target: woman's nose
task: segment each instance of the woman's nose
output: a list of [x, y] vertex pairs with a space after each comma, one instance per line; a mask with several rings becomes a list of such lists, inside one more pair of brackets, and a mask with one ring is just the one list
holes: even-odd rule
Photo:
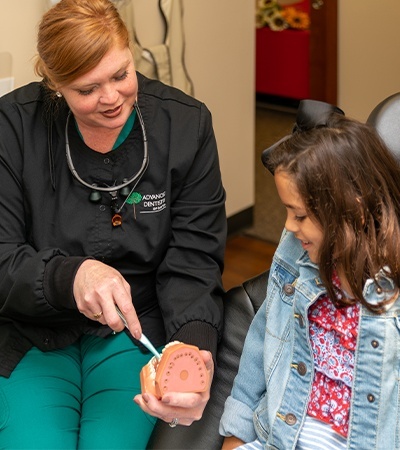
[[105, 86], [104, 86], [101, 93], [100, 102], [106, 104], [114, 104], [118, 98], [118, 92], [113, 86], [109, 85]]

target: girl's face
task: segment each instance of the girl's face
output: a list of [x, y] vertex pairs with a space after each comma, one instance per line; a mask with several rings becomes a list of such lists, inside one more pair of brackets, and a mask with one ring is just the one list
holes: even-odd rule
[[281, 200], [287, 211], [287, 218], [285, 223], [285, 227], [288, 231], [293, 232], [296, 238], [300, 240], [303, 248], [307, 251], [312, 262], [318, 263], [318, 255], [323, 237], [323, 233], [319, 224], [308, 216], [304, 203], [291, 176], [279, 169], [275, 173], [275, 183]]
[[117, 129], [123, 127], [132, 110], [133, 105], [137, 95], [138, 85], [131, 52], [129, 48], [116, 46], [107, 53], [96, 67], [89, 72], [76, 79], [70, 84], [63, 86], [60, 90], [69, 106], [80, 128], [98, 128]]

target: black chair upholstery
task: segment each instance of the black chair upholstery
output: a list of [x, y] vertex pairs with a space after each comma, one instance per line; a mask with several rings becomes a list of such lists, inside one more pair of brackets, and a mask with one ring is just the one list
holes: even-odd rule
[[[158, 421], [148, 445], [148, 450], [181, 450], [220, 450], [223, 440], [218, 431], [220, 418], [222, 414], [225, 401], [230, 392], [237, 371], [245, 337], [252, 319], [265, 298], [269, 272], [267, 271], [247, 281], [241, 286], [233, 288], [226, 293], [225, 300], [224, 332], [217, 354], [217, 366], [209, 402], [200, 421], [194, 423], [189, 427], [178, 427], [173, 429], [163, 422]], [[387, 98], [374, 108], [367, 121], [376, 128], [384, 141], [400, 162], [400, 92]]]
[[225, 308], [223, 336], [217, 352], [217, 365], [211, 392], [211, 398], [207, 405], [201, 420], [193, 423], [190, 427], [183, 427], [171, 428], [164, 422], [158, 420], [148, 444], [148, 449], [177, 450], [220, 450], [223, 440], [218, 431], [220, 418], [222, 414], [225, 401], [230, 392], [238, 367], [246, 334], [253, 318], [265, 298], [268, 279], [268, 270], [254, 278], [247, 281], [241, 286], [233, 288], [227, 292], [224, 300]]
[[386, 144], [400, 163], [400, 93], [396, 93], [387, 98], [377, 105], [370, 114], [367, 120], [367, 122], [375, 127], [383, 140], [384, 140]]

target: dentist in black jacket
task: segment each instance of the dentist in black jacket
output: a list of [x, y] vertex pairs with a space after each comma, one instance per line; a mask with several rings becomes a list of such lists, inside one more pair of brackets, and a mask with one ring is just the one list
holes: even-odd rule
[[[140, 395], [139, 370], [150, 358], [137, 341], [142, 332], [158, 347], [174, 339], [199, 346], [212, 379], [213, 359], [221, 332], [222, 302], [221, 275], [226, 234], [225, 201], [211, 116], [205, 105], [177, 90], [135, 73], [127, 31], [114, 6], [107, 0], [63, 0], [45, 14], [39, 26], [36, 72], [44, 78], [0, 98], [0, 394], [4, 405], [0, 410], [0, 448], [144, 448], [156, 418], [186, 426], [200, 418], [210, 394], [166, 394], [159, 402], [153, 395]], [[130, 330], [125, 329], [114, 305], [124, 313]]]

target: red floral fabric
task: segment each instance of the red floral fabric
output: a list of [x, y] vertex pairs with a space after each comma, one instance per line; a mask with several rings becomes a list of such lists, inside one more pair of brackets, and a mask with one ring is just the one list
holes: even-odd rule
[[[331, 425], [333, 430], [347, 438], [354, 365], [354, 355], [357, 339], [359, 312], [359, 304], [337, 309], [328, 296], [324, 295], [317, 300], [311, 307], [308, 313], [311, 344], [313, 351], [315, 370], [311, 396], [308, 406], [308, 415]], [[339, 278], [335, 275], [333, 281], [336, 287], [340, 288]]]

